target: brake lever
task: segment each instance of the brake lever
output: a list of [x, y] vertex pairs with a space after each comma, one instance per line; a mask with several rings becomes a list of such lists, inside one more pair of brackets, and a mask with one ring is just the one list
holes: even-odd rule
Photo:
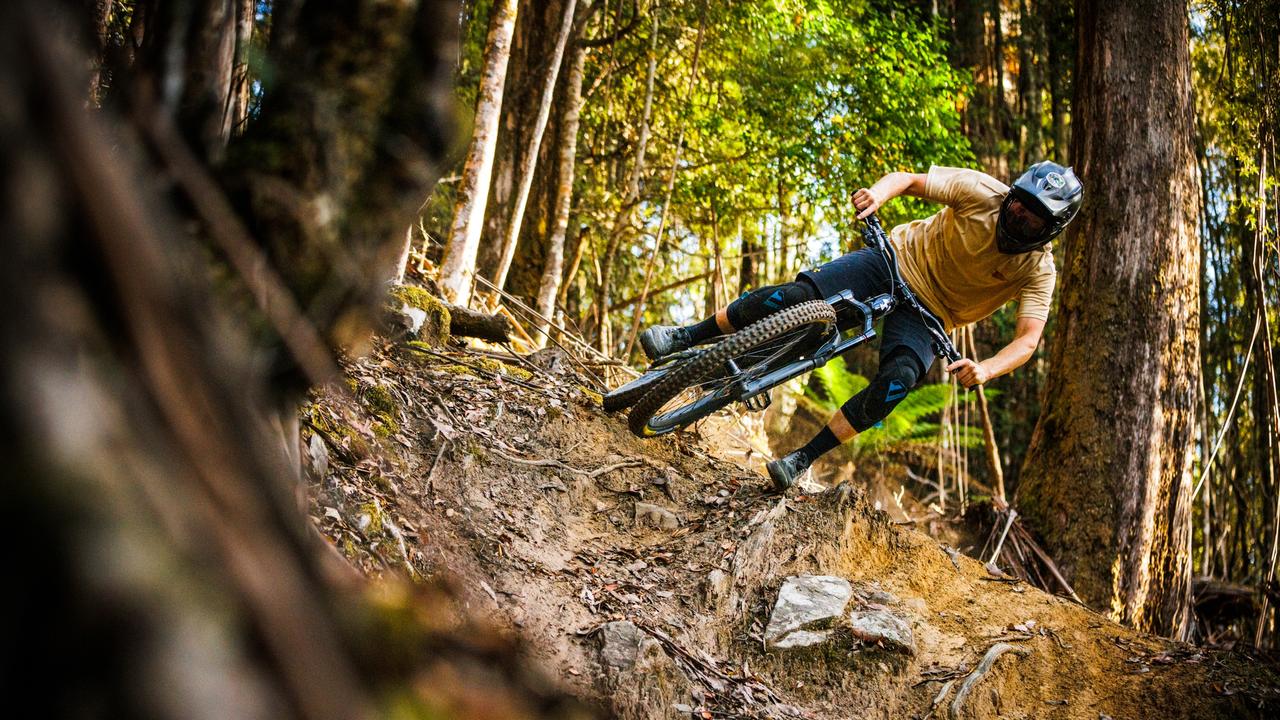
[[[948, 365], [964, 358], [950, 343], [945, 343], [935, 339], [933, 342], [934, 353], [939, 357], [947, 360]], [[981, 385], [975, 385], [973, 386], [964, 386], [965, 392], [972, 392], [976, 389], [981, 387]]]

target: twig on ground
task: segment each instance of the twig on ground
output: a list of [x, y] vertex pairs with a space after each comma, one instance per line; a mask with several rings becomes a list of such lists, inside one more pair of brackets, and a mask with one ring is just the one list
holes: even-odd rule
[[931, 702], [930, 710], [924, 715], [922, 720], [929, 720], [945, 700], [951, 689], [954, 685], [957, 679], [953, 678], [946, 681], [940, 689], [938, 693]]
[[[527, 359], [525, 355], [516, 353], [510, 344], [504, 344], [503, 346], [512, 359], [519, 363], [532, 373], [536, 377], [543, 377], [544, 370], [535, 365]], [[501, 357], [500, 354], [489, 351], [483, 351], [488, 355], [497, 357]]]
[[949, 708], [951, 718], [958, 718], [964, 702], [975, 686], [989, 673], [997, 659], [1002, 655], [1009, 652], [1022, 656], [1029, 654], [1030, 650], [1001, 642], [993, 645], [986, 653], [977, 666], [962, 683], [955, 696]]
[[441, 458], [450, 444], [450, 440], [444, 440], [431, 465], [426, 476], [426, 487], [428, 496], [433, 494], [434, 488], [433, 484], [434, 480], [434, 473]]
[[720, 670], [713, 659], [701, 653], [705, 657], [698, 657], [679, 645], [666, 633], [639, 620], [634, 623], [642, 630], [658, 641], [672, 658], [685, 669], [688, 676], [698, 678], [703, 684], [722, 697], [729, 700], [732, 696], [728, 692], [728, 687], [737, 686], [739, 690], [739, 699], [745, 704], [756, 704], [756, 694], [776, 705], [781, 705], [781, 698], [768, 686], [752, 675], [731, 676]]

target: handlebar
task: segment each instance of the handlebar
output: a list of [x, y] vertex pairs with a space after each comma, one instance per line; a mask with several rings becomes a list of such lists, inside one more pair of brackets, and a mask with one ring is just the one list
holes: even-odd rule
[[865, 218], [865, 226], [860, 230], [865, 246], [879, 249], [891, 278], [893, 295], [916, 311], [932, 337], [934, 352], [952, 364], [962, 358], [939, 321], [921, 305], [915, 295], [900, 275], [895, 250], [876, 215], [874, 213]]

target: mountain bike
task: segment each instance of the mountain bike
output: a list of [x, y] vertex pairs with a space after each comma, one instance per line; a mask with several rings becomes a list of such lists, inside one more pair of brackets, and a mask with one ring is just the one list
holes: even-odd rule
[[903, 305], [920, 315], [931, 336], [935, 354], [953, 363], [961, 357], [938, 320], [926, 311], [901, 277], [894, 248], [875, 214], [868, 216], [860, 232], [865, 245], [879, 251], [891, 279], [889, 291], [869, 298], [858, 298], [848, 289], [824, 299], [805, 302], [782, 310], [712, 344], [697, 346], [656, 359], [643, 375], [603, 396], [605, 410], [617, 411], [632, 407], [628, 418], [629, 430], [641, 437], [653, 437], [679, 430], [737, 401], [756, 412], [768, 407], [770, 389], [822, 366], [851, 349], [876, 337], [874, 322]]

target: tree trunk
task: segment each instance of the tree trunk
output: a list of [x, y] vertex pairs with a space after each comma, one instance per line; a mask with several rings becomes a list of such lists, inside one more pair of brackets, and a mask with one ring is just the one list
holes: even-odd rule
[[93, 54], [91, 60], [88, 96], [90, 106], [98, 106], [101, 102], [101, 91], [102, 73], [107, 64], [107, 55], [110, 45], [109, 26], [115, 0], [82, 0], [86, 6], [85, 9], [89, 12], [91, 21], [91, 39], [93, 43]]
[[240, 133], [249, 116], [252, 94], [251, 89], [252, 79], [249, 73], [249, 56], [255, 24], [255, 7], [258, 0], [238, 0], [237, 5], [235, 52], [231, 81], [229, 110], [224, 131], [227, 137]]
[[[266, 421], [298, 394], [269, 375], [257, 319], [228, 294], [229, 274], [214, 271], [189, 226], [216, 234], [243, 234], [243, 224], [275, 236], [321, 243], [321, 256], [336, 257], [322, 222], [270, 210], [269, 201], [329, 199], [334, 233], [359, 250], [373, 239], [385, 245], [422, 193], [448, 147], [447, 111], [431, 99], [447, 96], [458, 7], [452, 3], [316, 3], [274, 60], [285, 102], [267, 102], [249, 154], [257, 164], [231, 167], [269, 183], [270, 192], [254, 194], [255, 182], [231, 173], [250, 217], [238, 216], [153, 102], [125, 121], [113, 111], [83, 112], [88, 52], [74, 52], [67, 32], [70, 2], [7, 0], [0, 7], [0, 155], [14, 177], [0, 197], [0, 221], [12, 242], [0, 243], [0, 301], [10, 314], [0, 326], [0, 446], [12, 475], [0, 488], [0, 518], [8, 531], [41, 541], [39, 557], [18, 553], [18, 582], [4, 594], [7, 639], [24, 653], [15, 679], [32, 678], [50, 717], [174, 718], [259, 717], [342, 720], [387, 714], [388, 696], [405, 708], [445, 708], [498, 718], [583, 715], [533, 682], [514, 647], [486, 632], [468, 627], [465, 637], [438, 621], [457, 609], [424, 587], [397, 587], [373, 601], [368, 587], [314, 532], [289, 478], [288, 455]], [[343, 324], [368, 318], [351, 281], [381, 297], [383, 272], [362, 253], [349, 267], [326, 268], [336, 287], [301, 299], [340, 302], [323, 316]], [[340, 167], [309, 165], [305, 180], [293, 174], [317, 146], [340, 153], [350, 162]], [[308, 113], [328, 99], [348, 112], [313, 118]], [[278, 257], [277, 271], [289, 271], [297, 254]], [[398, 155], [378, 153], [390, 138]]]
[[459, 185], [453, 221], [441, 265], [439, 282], [441, 291], [446, 300], [464, 306], [469, 304], [494, 158], [505, 79], [517, 9], [517, 0], [495, 0], [491, 13], [490, 25], [474, 123], [475, 127]]
[[632, 213], [640, 195], [640, 182], [644, 172], [655, 84], [659, 24], [658, 13], [653, 12], [646, 76], [646, 90], [637, 138], [635, 159], [627, 182], [625, 194], [609, 228], [605, 247], [601, 261], [599, 292], [595, 302], [597, 316], [598, 346], [601, 351], [608, 353], [610, 342], [608, 308], [610, 304], [612, 268], [623, 236], [632, 229]]
[[1042, 43], [1042, 22], [1031, 10], [1027, 0], [1022, 0], [1019, 7], [1020, 27], [1019, 47], [1020, 51], [1019, 74], [1020, 102], [1025, 134], [1020, 146], [1021, 154], [1019, 166], [1024, 167], [1031, 162], [1041, 159], [1043, 155], [1040, 149], [1041, 141], [1041, 78], [1036, 65]]
[[1073, 13], [1070, 3], [1066, 0], [1047, 0], [1043, 6], [1043, 22], [1046, 28], [1047, 60], [1046, 73], [1049, 87], [1051, 108], [1051, 130], [1053, 138], [1053, 158], [1060, 163], [1066, 163], [1068, 158], [1067, 98], [1070, 92], [1072, 48], [1074, 44]]
[[[540, 114], [547, 77], [551, 69], [551, 56], [563, 25], [565, 0], [519, 0], [519, 21], [514, 29], [500, 120], [501, 133], [498, 139], [482, 235], [493, 240], [480, 248], [476, 263], [476, 272], [485, 279], [476, 288], [487, 292], [503, 261], [506, 237], [515, 237], [514, 253], [504, 285], [508, 293], [529, 298], [531, 305], [538, 291], [548, 230], [554, 217], [556, 187], [559, 174], [559, 111], [540, 122]], [[512, 236], [512, 227], [518, 198], [526, 181], [530, 183], [519, 229]], [[531, 160], [529, 150], [536, 140], [539, 148]], [[523, 170], [532, 161], [532, 174]], [[562, 87], [565, 73], [557, 72]]]
[[[193, 3], [194, 15], [186, 38], [175, 33], [166, 44], [166, 50], [179, 46], [185, 53], [184, 81], [178, 107], [179, 123], [192, 146], [200, 149], [205, 159], [220, 162], [230, 134], [230, 115], [232, 82], [237, 38], [237, 0], [200, 0]], [[185, 23], [181, 18], [173, 18], [176, 23]]]
[[1198, 191], [1192, 142], [1194, 132], [1186, 3], [1157, 0], [1127, 3], [1086, 0], [1077, 9], [1079, 50], [1073, 113], [1078, 119], [1073, 160], [1087, 188], [1086, 203], [1064, 243], [1061, 303], [1044, 397], [1046, 404], [1032, 439], [1020, 487], [1020, 509], [1043, 537], [1086, 602], [1138, 627], [1168, 635], [1182, 635], [1187, 628], [1189, 555], [1189, 487], [1198, 378]]
[[[564, 247], [572, 203], [581, 95], [586, 55], [586, 48], [578, 44], [574, 47], [569, 64], [569, 71], [562, 101], [564, 106], [560, 129], [561, 135], [559, 154], [559, 174], [556, 191], [556, 205], [553, 224], [547, 244], [546, 259], [539, 289], [536, 309], [544, 317], [549, 319], [553, 317], [564, 271]], [[547, 322], [539, 321], [535, 340], [542, 346], [546, 345], [545, 333], [550, 330]]]
[[758, 242], [756, 234], [758, 228], [753, 227], [744, 232], [740, 231], [740, 259], [738, 292], [743, 293], [760, 285], [760, 269], [763, 264], [765, 244], [762, 240]]
[[561, 25], [554, 50], [549, 59], [534, 127], [519, 170], [519, 183], [511, 215], [502, 244], [498, 265], [493, 275], [493, 285], [498, 288], [503, 288], [513, 259], [524, 216], [526, 204], [532, 184], [539, 151], [546, 128], [564, 51], [572, 29], [576, 0], [566, 0]]

